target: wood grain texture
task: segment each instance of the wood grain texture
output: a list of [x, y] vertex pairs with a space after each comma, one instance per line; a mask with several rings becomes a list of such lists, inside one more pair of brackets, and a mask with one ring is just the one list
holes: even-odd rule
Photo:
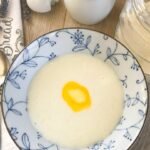
[[39, 36], [50, 31], [55, 30], [61, 28], [63, 28], [66, 14], [66, 9], [65, 9], [63, 1], [62, 0], [54, 7], [50, 13], [40, 14], [32, 12], [30, 19], [26, 20], [24, 20], [24, 28], [25, 42], [26, 46], [28, 44]]
[[[124, 4], [125, 0], [117, 0], [115, 5], [112, 11], [108, 17], [98, 24], [90, 26], [84, 25], [82, 25], [73, 20], [70, 16], [65, 8], [63, 1], [64, 0], [60, 0], [59, 4], [58, 4], [54, 7], [53, 8], [51, 12], [49, 13], [42, 14], [32, 13], [31, 18], [28, 20], [24, 20], [24, 27], [25, 43], [26, 45], [30, 43], [36, 38], [41, 35], [50, 31], [62, 28], [73, 27], [83, 27], [87, 28], [92, 29], [106, 33], [111, 36], [114, 36], [115, 31], [116, 27], [119, 17], [119, 15], [121, 11]], [[137, 139], [135, 143], [131, 146], [130, 150], [150, 150], [150, 110], [148, 113], [148, 118], [147, 116], [146, 122], [142, 131], [140, 135]], [[149, 89], [150, 87], [150, 77], [148, 77], [149, 79]]]

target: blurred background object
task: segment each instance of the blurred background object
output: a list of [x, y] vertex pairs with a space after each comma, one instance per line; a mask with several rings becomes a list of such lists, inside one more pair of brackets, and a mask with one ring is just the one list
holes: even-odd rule
[[52, 5], [56, 5], [54, 4], [56, 3], [60, 0], [45, 0], [43, 3], [43, 0], [26, 0], [27, 4], [29, 8], [36, 12], [43, 13], [45, 13], [51, 11], [51, 9]]
[[116, 38], [119, 40], [129, 48], [135, 55], [139, 61], [143, 68], [145, 73], [148, 74], [150, 74], [150, 0], [127, 0], [124, 8], [121, 14], [120, 19], [116, 32]]
[[22, 14], [23, 19], [29, 19], [31, 15], [31, 10], [28, 6], [26, 0], [21, 0], [21, 4]]
[[6, 13], [7, 13], [8, 1], [9, 0], [0, 0], [0, 17], [5, 17]]
[[74, 0], [76, 1], [70, 0], [64, 0], [65, 4], [66, 7], [68, 11], [72, 17], [73, 18], [80, 23], [88, 25], [92, 25], [97, 23], [103, 20], [111, 11], [116, 1], [116, 0], [84, 0]]

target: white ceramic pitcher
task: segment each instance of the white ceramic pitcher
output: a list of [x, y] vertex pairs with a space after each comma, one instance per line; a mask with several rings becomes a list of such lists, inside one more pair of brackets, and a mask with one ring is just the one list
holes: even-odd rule
[[72, 17], [73, 18], [77, 21], [83, 24], [87, 24], [90, 25], [95, 24], [102, 20], [109, 14], [113, 7], [116, 0], [64, 0], [66, 7]]

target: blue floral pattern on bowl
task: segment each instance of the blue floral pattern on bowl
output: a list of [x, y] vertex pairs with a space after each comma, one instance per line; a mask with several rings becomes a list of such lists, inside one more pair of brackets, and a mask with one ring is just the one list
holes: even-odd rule
[[4, 86], [3, 91], [3, 99], [2, 103], [3, 113], [4, 119], [9, 132], [12, 138], [20, 149], [27, 150], [57, 150], [62, 148], [55, 144], [50, 142], [43, 138], [41, 134], [33, 128], [28, 115], [27, 104], [28, 99], [27, 95], [30, 82], [36, 73], [42, 66], [50, 61], [55, 58], [68, 53], [86, 53], [102, 60], [112, 66], [118, 75], [121, 83], [124, 89], [124, 110], [123, 115], [118, 125], [111, 135], [104, 140], [86, 149], [97, 150], [125, 150], [129, 148], [135, 140], [141, 130], [145, 120], [147, 109], [147, 102], [148, 98], [146, 82], [142, 71], [138, 63], [132, 54], [123, 46], [118, 42], [110, 37], [104, 34], [89, 30], [85, 29], [64, 29], [52, 32], [40, 37], [23, 50], [12, 65], [7, 75]]

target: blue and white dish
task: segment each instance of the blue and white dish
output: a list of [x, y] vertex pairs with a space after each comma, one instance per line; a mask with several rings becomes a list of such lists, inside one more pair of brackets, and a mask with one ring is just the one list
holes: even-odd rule
[[148, 98], [146, 82], [141, 68], [134, 56], [127, 50], [124, 46], [114, 39], [104, 34], [86, 29], [77, 29], [65, 29], [59, 30], [43, 35], [33, 42], [23, 50], [11, 66], [9, 71], [6, 77], [3, 90], [2, 101], [2, 109], [5, 122], [9, 133], [12, 138], [19, 148], [25, 150], [61, 150], [62, 148], [55, 144], [50, 142], [43, 138], [41, 134], [34, 129], [30, 121], [27, 108], [28, 92], [28, 87], [32, 79], [36, 73], [42, 66], [50, 61], [55, 58], [68, 53], [87, 53], [102, 60], [112, 66], [116, 72], [124, 89], [124, 110], [123, 115], [118, 125], [111, 135], [104, 140], [90, 147], [86, 148], [88, 150], [125, 150], [129, 148], [134, 142], [139, 134], [143, 126], [146, 117], [148, 106]]

